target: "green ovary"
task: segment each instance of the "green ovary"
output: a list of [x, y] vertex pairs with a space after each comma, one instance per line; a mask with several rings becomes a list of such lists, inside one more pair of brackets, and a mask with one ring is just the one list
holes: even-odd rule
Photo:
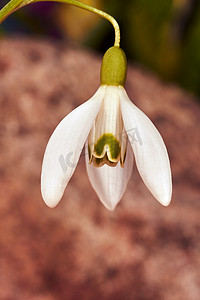
[[[109, 148], [106, 153], [109, 159], [110, 160], [114, 162], [118, 161], [119, 159], [121, 148], [119, 141], [114, 136], [113, 134], [109, 133], [102, 135], [94, 146], [94, 150], [96, 154], [99, 158], [101, 158], [103, 157], [104, 147], [107, 145]], [[109, 154], [108, 152], [109, 150]]]

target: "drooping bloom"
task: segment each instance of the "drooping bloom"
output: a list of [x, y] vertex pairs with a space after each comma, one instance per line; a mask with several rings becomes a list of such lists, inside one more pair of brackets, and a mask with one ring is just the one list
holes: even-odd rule
[[85, 143], [86, 155], [86, 168], [91, 184], [102, 202], [108, 210], [113, 210], [122, 197], [124, 193], [132, 171], [134, 159], [138, 170], [145, 184], [156, 199], [162, 204], [167, 206], [171, 199], [172, 188], [170, 164], [166, 148], [162, 138], [158, 131], [148, 117], [138, 108], [131, 102], [124, 88], [126, 77], [126, 58], [123, 50], [118, 47], [111, 47], [105, 54], [103, 59], [101, 71], [101, 85], [93, 97], [78, 107], [65, 117], [58, 125], [52, 135], [47, 145], [42, 166], [41, 185], [42, 195], [44, 200], [48, 206], [52, 207], [56, 206], [62, 197], [65, 189], [76, 168], [81, 152]]

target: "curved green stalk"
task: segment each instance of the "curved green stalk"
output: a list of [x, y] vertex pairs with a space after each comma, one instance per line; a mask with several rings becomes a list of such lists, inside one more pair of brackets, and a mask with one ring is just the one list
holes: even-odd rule
[[115, 32], [115, 41], [114, 46], [120, 47], [120, 31], [119, 26], [117, 22], [113, 17], [106, 13], [100, 10], [75, 0], [12, 0], [0, 10], [0, 24], [12, 13], [18, 9], [23, 7], [29, 4], [39, 2], [43, 2], [47, 1], [65, 3], [70, 4], [88, 11], [95, 13], [100, 16], [106, 19], [113, 25]]
[[24, 2], [21, 0], [12, 0], [4, 6], [0, 11], [0, 24], [13, 12], [19, 7], [21, 2]]

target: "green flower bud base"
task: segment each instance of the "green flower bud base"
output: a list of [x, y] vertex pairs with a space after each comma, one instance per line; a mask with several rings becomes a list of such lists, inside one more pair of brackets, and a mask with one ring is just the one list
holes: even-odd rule
[[124, 86], [126, 81], [127, 71], [127, 63], [126, 56], [123, 50], [116, 46], [112, 46], [114, 47], [109, 48], [104, 55], [101, 68], [101, 85], [113, 85], [120, 86], [118, 85]]

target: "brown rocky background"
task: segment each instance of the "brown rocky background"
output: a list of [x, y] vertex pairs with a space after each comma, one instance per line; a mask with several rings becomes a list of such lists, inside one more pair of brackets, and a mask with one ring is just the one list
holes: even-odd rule
[[173, 175], [173, 200], [168, 208], [163, 207], [153, 199], [134, 168], [126, 193], [114, 212], [107, 211], [100, 202], [91, 187], [86, 173], [83, 156], [66, 192], [63, 199], [55, 209], [50, 209], [43, 203], [40, 193], [40, 171], [43, 154], [48, 138], [59, 121], [74, 108], [92, 96], [98, 87], [101, 57], [82, 49], [51, 41], [24, 39], [0, 40], [0, 300], [101, 300], [196, 300], [200, 299], [200, 106], [194, 96], [183, 91], [173, 85], [162, 82], [153, 74], [137, 66], [129, 66], [127, 84], [126, 88], [131, 99], [153, 120], [166, 142], [170, 157]]

